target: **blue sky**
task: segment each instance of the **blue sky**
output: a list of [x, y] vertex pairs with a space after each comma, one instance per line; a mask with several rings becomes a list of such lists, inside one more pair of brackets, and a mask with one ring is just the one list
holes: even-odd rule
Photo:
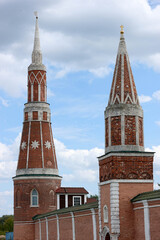
[[62, 186], [83, 186], [92, 194], [97, 193], [98, 173], [98, 166], [97, 157], [104, 153], [104, 110], [107, 105], [119, 40], [120, 24], [124, 25], [126, 42], [136, 86], [144, 112], [144, 126], [145, 146], [148, 151], [156, 151], [154, 169], [154, 180], [156, 189], [160, 174], [160, 55], [160, 1], [132, 0], [117, 1], [101, 0], [52, 0], [40, 1], [0, 0], [0, 29], [1, 33], [0, 44], [0, 215], [13, 213], [13, 188], [12, 177], [14, 176], [18, 157], [18, 151], [23, 119], [23, 110], [27, 97], [27, 68], [30, 63], [33, 44], [35, 18], [33, 13], [36, 9], [39, 13], [40, 38], [43, 57], [43, 61], [47, 68], [48, 98], [52, 114], [52, 124], [60, 175], [63, 176]]

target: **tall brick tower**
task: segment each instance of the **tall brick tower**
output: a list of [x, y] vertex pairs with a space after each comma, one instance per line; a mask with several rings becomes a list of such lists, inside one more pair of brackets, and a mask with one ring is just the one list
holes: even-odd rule
[[120, 40], [113, 78], [108, 105], [105, 111], [105, 155], [99, 157], [99, 170], [100, 212], [100, 220], [99, 218], [101, 238], [99, 239], [130, 240], [130, 239], [134, 240], [134, 224], [132, 204], [131, 204], [130, 199], [134, 196], [142, 192], [153, 190], [153, 153], [147, 152], [144, 151], [143, 129], [143, 111], [140, 105], [132, 72], [126, 47], [123, 28], [121, 25]]
[[21, 142], [20, 144], [19, 157], [16, 174], [17, 175], [13, 178], [14, 182], [14, 240], [34, 240], [34, 225], [32, 218], [34, 215], [54, 210], [56, 209], [56, 205], [55, 190], [61, 186], [61, 178], [58, 173], [58, 169], [54, 144], [51, 125], [51, 116], [49, 104], [47, 102], [46, 68], [42, 63], [42, 54], [40, 48], [38, 17], [36, 13], [36, 22], [34, 44], [32, 55], [32, 62], [28, 68], [28, 101], [25, 105], [24, 110], [24, 118]]

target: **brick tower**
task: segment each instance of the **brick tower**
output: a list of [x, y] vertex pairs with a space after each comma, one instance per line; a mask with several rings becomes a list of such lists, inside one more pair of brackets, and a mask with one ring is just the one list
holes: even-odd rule
[[139, 193], [153, 190], [153, 153], [147, 152], [144, 151], [143, 129], [143, 111], [139, 103], [138, 97], [128, 56], [124, 35], [123, 27], [121, 25], [120, 40], [113, 78], [108, 105], [105, 111], [105, 155], [99, 157], [99, 172], [100, 210], [100, 216], [99, 220], [100, 226], [101, 239], [128, 240], [134, 240], [134, 224], [132, 204], [131, 204], [130, 199]]
[[58, 173], [58, 169], [54, 144], [51, 125], [51, 116], [49, 104], [47, 102], [46, 68], [42, 63], [42, 54], [40, 48], [38, 17], [36, 14], [36, 22], [34, 44], [32, 55], [32, 62], [28, 68], [28, 101], [25, 105], [24, 110], [24, 118], [21, 142], [20, 144], [19, 157], [16, 174], [17, 175], [13, 178], [14, 182], [14, 240], [34, 240], [34, 224], [31, 218], [37, 214], [51, 211], [56, 209], [56, 202], [55, 193], [56, 189], [60, 187], [61, 183], [61, 178]]

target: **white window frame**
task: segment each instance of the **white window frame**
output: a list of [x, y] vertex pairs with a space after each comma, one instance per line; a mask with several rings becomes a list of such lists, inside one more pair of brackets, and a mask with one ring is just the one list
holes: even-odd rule
[[[32, 190], [30, 196], [30, 200], [31, 204], [30, 207], [39, 207], [39, 196], [38, 192], [35, 188], [33, 189]], [[32, 199], [33, 195], [32, 194], [34, 190], [36, 190], [37, 194], [37, 205], [33, 205], [33, 200], [32, 202], [33, 198]]]
[[[80, 206], [82, 203], [82, 197], [80, 196], [73, 196], [73, 206]], [[76, 205], [74, 204], [74, 200], [75, 198], [79, 198], [80, 200], [80, 205]]]
[[108, 223], [108, 209], [107, 205], [104, 205], [103, 210], [103, 217], [104, 223]]

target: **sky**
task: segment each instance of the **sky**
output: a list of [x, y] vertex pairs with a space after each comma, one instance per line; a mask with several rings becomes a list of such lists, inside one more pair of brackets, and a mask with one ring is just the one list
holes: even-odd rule
[[0, 0], [0, 129], [0, 216], [7, 214], [13, 214], [13, 186], [12, 177], [15, 176], [23, 121], [23, 109], [27, 99], [27, 69], [31, 61], [31, 55], [33, 47], [35, 20], [34, 11], [38, 11], [40, 32], [40, 39], [43, 58], [43, 62], [47, 68], [48, 99], [52, 115], [52, 125], [60, 176], [63, 176], [62, 186], [83, 186], [92, 194], [98, 194], [98, 162], [97, 157], [104, 154], [104, 110], [108, 103], [108, 98], [110, 91], [113, 73], [120, 35], [120, 24], [124, 25], [126, 43], [139, 98], [144, 112], [144, 141], [146, 151], [155, 151], [154, 170], [154, 186], [156, 190], [160, 181], [160, 55], [160, 0], [125, 0], [121, 1], [113, 0], [30, 0], [23, 1], [18, 0]]

